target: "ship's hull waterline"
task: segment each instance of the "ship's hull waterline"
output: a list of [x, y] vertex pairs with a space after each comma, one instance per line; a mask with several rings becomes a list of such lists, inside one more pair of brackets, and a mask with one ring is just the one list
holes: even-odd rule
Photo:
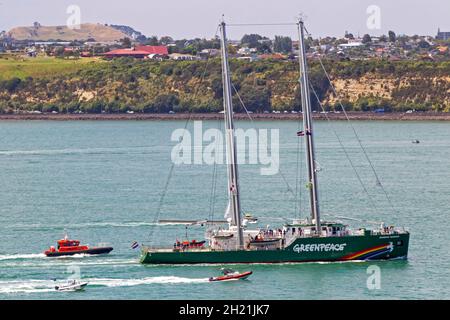
[[300, 238], [286, 248], [277, 250], [244, 250], [230, 251], [196, 250], [188, 251], [152, 250], [144, 246], [142, 252], [141, 263], [146, 264], [228, 264], [251, 263], [291, 263], [314, 262], [326, 262], [360, 260], [374, 260], [407, 259], [409, 240], [409, 233], [400, 233], [402, 234], [384, 235], [372, 235], [337, 237]]

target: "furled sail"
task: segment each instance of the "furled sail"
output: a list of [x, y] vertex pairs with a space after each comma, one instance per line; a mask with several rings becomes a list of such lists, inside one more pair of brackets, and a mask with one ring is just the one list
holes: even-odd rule
[[224, 220], [231, 221], [233, 218], [231, 210], [231, 204], [229, 200], [225, 213], [224, 218], [226, 219]]

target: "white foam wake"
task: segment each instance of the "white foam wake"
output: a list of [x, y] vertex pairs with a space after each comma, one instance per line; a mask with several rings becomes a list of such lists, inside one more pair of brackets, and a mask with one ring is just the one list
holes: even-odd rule
[[[89, 283], [86, 290], [89, 290], [89, 286], [120, 287], [126, 287], [156, 284], [179, 284], [200, 283], [204, 283], [208, 282], [208, 278], [185, 278], [173, 276], [160, 276], [158, 277], [150, 277], [139, 279], [125, 279], [103, 278], [85, 278], [81, 279]], [[59, 281], [47, 280], [27, 280], [23, 281], [19, 280], [11, 280], [9, 281], [0, 281], [0, 294], [29, 293], [56, 292], [54, 288], [56, 284], [64, 283], [64, 280]]]
[[4, 150], [0, 151], [0, 155], [8, 156], [23, 155], [62, 155], [81, 154], [102, 153], [106, 153], [129, 152], [129, 149], [125, 148], [82, 148], [84, 149], [79, 148], [75, 148], [71, 149], [70, 148], [66, 149], [48, 149], [26, 150]]
[[7, 260], [29, 259], [45, 258], [46, 257], [45, 254], [41, 253], [37, 254], [12, 254], [0, 255], [0, 261]]
[[[131, 227], [138, 227], [160, 225], [168, 225], [166, 224], [162, 224], [150, 222], [141, 222], [138, 221], [134, 222], [98, 222], [76, 223], [70, 223], [70, 229], [82, 229], [89, 228], [110, 227], [124, 228]], [[64, 224], [19, 224], [15, 225], [8, 226], [10, 228], [22, 230], [39, 229], [47, 229], [45, 230], [54, 229], [63, 229], [68, 226]]]
[[27, 293], [37, 293], [50, 292], [55, 291], [54, 287], [55, 285], [54, 281], [48, 280], [31, 280], [23, 281], [15, 280], [13, 281], [0, 281], [0, 294]]
[[111, 287], [118, 287], [133, 286], [153, 284], [178, 284], [201, 283], [207, 282], [210, 280], [207, 278], [187, 278], [172, 276], [161, 276], [157, 277], [150, 277], [139, 279], [114, 279], [102, 278], [84, 279], [92, 285], [104, 286]]

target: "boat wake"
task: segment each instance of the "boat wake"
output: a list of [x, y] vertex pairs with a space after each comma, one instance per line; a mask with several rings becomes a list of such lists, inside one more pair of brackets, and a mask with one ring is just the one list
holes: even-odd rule
[[27, 150], [0, 150], [0, 156], [5, 156], [38, 155], [42, 155], [46, 156], [51, 155], [65, 155], [88, 154], [127, 154], [131, 152], [142, 152], [147, 150], [151, 152], [151, 148], [147, 147], [136, 147], [129, 148], [131, 147], [123, 148], [87, 148], [79, 149], [75, 148], [71, 149], [49, 149]]
[[[88, 282], [88, 289], [91, 287], [127, 287], [156, 284], [180, 284], [205, 283], [209, 282], [209, 278], [185, 278], [173, 276], [161, 276], [157, 277], [150, 277], [139, 279], [125, 279], [103, 278], [87, 278], [82, 280]], [[0, 294], [36, 293], [55, 292], [55, 282], [52, 280], [27, 280], [23, 281], [17, 280], [13, 280], [9, 281], [0, 281]]]
[[14, 280], [12, 281], [0, 281], [0, 294], [28, 293], [39, 293], [50, 292], [55, 291], [54, 287], [55, 285], [54, 281], [48, 280], [28, 280], [26, 281]]
[[93, 266], [102, 265], [118, 267], [119, 266], [123, 266], [138, 265], [139, 262], [137, 258], [124, 258], [105, 256], [106, 257], [98, 256], [94, 256], [86, 254], [78, 254], [71, 256], [65, 256], [50, 258], [46, 257], [45, 254], [12, 254], [8, 255], [0, 255], [0, 265], [2, 268], [7, 267], [51, 267], [62, 266], [66, 267], [71, 265], [78, 266]]
[[134, 286], [152, 284], [181, 284], [198, 283], [202, 283], [209, 282], [209, 278], [187, 278], [172, 276], [161, 276], [157, 277], [148, 277], [140, 279], [118, 279], [100, 278], [86, 279], [84, 280], [89, 281], [90, 285], [98, 286], [117, 287]]
[[[144, 222], [98, 222], [76, 223], [70, 223], [70, 229], [102, 228], [104, 227], [108, 228], [110, 227], [117, 228], [143, 227], [160, 225], [162, 226], [166, 226], [169, 224], [165, 224], [150, 222]], [[67, 227], [67, 224], [22, 224], [18, 225], [13, 225], [8, 227], [17, 230], [46, 230], [63, 229]]]
[[46, 258], [45, 254], [41, 253], [37, 254], [12, 254], [0, 255], [0, 261], [17, 260], [33, 259], [37, 259]]

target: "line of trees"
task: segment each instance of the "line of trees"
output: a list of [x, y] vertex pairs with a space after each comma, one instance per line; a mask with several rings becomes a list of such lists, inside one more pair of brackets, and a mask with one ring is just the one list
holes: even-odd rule
[[[122, 113], [126, 112], [165, 113], [172, 111], [179, 112], [219, 112], [222, 108], [222, 89], [221, 67], [219, 59], [210, 60], [203, 82], [200, 81], [205, 70], [206, 61], [163, 62], [145, 61], [122, 58], [101, 65], [87, 64], [78, 72], [62, 75], [56, 75], [50, 78], [14, 78], [0, 82], [0, 112], [12, 112], [18, 110], [49, 112]], [[391, 90], [392, 99], [388, 100], [365, 94], [355, 101], [344, 101], [350, 110], [372, 110], [382, 106], [387, 110], [388, 106], [395, 110], [413, 106], [417, 110], [450, 110], [446, 94], [448, 90], [448, 82], [436, 79], [447, 76], [450, 72], [450, 62], [439, 63], [402, 61], [396, 63], [388, 61], [348, 61], [340, 62], [324, 60], [325, 66], [334, 79], [357, 79], [366, 74], [409, 79], [408, 85], [397, 86]], [[260, 61], [251, 63], [232, 59], [231, 64], [234, 87], [238, 94], [233, 91], [233, 101], [237, 112], [243, 112], [242, 100], [249, 111], [258, 112], [277, 110], [300, 110], [300, 91], [297, 84], [298, 74], [298, 65], [294, 62], [276, 62]], [[318, 63], [312, 62], [310, 66], [310, 76], [312, 84], [321, 101], [326, 100], [331, 91], [327, 79]], [[313, 109], [320, 110], [316, 98], [312, 95]], [[91, 97], [86, 100], [80, 92], [88, 93]], [[330, 105], [326, 108], [333, 110], [335, 106]]]

